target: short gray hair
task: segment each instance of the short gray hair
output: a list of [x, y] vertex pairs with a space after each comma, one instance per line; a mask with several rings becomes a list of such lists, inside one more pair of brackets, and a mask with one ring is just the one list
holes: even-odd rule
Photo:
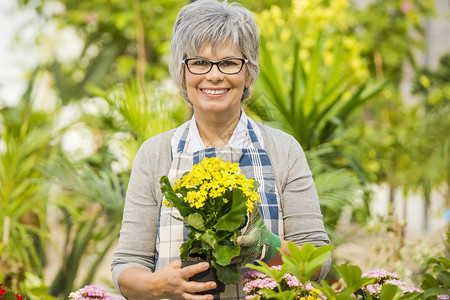
[[[247, 66], [251, 85], [255, 84], [259, 71], [258, 61], [259, 45], [258, 29], [253, 14], [239, 3], [228, 3], [226, 0], [222, 2], [215, 0], [198, 0], [183, 7], [180, 11], [174, 25], [173, 30], [170, 51], [170, 56], [169, 71], [183, 98], [190, 104], [184, 85], [185, 75], [184, 67], [182, 64], [182, 59], [197, 55], [207, 43], [210, 43], [213, 51], [222, 46], [230, 40], [235, 50], [241, 52], [248, 61]], [[245, 87], [242, 99], [242, 101], [249, 97], [250, 93], [249, 89]]]

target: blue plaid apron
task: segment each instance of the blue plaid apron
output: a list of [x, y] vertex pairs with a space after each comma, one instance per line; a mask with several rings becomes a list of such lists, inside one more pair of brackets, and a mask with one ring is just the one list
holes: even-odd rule
[[[179, 180], [184, 173], [191, 170], [193, 165], [199, 163], [205, 157], [217, 157], [232, 163], [238, 163], [242, 173], [248, 178], [252, 178], [260, 183], [258, 190], [261, 201], [259, 208], [264, 220], [266, 226], [274, 233], [283, 238], [283, 230], [282, 215], [278, 191], [276, 187], [274, 175], [270, 159], [266, 151], [262, 149], [251, 124], [248, 119], [247, 126], [247, 137], [251, 142], [251, 148], [236, 148], [226, 147], [205, 149], [191, 153], [184, 152], [186, 147], [189, 142], [188, 138], [189, 128], [189, 124], [185, 129], [178, 143], [177, 152], [174, 156], [168, 176], [172, 186], [177, 178]], [[181, 217], [177, 209], [172, 207], [165, 207], [162, 205], [160, 211], [160, 217], [158, 227], [155, 261], [156, 269], [166, 265], [175, 260], [179, 259], [180, 245], [187, 240], [187, 231], [182, 222], [178, 221], [171, 216]], [[242, 291], [240, 284], [227, 286], [225, 293], [221, 294], [221, 299], [241, 299], [245, 296]]]

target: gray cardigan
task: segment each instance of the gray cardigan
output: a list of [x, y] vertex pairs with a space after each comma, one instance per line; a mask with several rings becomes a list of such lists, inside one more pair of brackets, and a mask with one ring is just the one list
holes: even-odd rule
[[[159, 183], [161, 176], [167, 175], [172, 160], [171, 147], [171, 137], [175, 129], [155, 136], [145, 141], [139, 150], [134, 160], [130, 179], [127, 191], [121, 231], [118, 246], [113, 258], [111, 266], [113, 281], [119, 292], [118, 279], [120, 273], [125, 269], [132, 266], [137, 266], [153, 272], [155, 265], [155, 249], [160, 208], [163, 198]], [[280, 194], [284, 228], [284, 239], [298, 244], [311, 243], [317, 246], [328, 245], [330, 241], [324, 227], [317, 194], [311, 173], [301, 146], [292, 136], [281, 131], [258, 123], [264, 142], [264, 147], [270, 157], [278, 190]], [[324, 278], [330, 267], [330, 260], [321, 269], [320, 279]]]

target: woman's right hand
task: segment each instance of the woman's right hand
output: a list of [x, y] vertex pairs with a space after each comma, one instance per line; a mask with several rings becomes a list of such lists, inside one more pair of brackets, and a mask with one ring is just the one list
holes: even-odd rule
[[209, 263], [200, 263], [182, 268], [181, 264], [181, 260], [177, 260], [152, 273], [138, 267], [131, 267], [124, 270], [119, 277], [119, 284], [123, 295], [130, 299], [174, 299], [213, 300], [213, 295], [197, 295], [196, 293], [212, 289], [216, 287], [216, 282], [207, 282], [203, 283], [199, 282], [189, 281], [192, 276], [208, 269]]

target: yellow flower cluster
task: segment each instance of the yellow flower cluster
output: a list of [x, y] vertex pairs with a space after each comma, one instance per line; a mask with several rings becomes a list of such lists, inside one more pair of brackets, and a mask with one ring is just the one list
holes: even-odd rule
[[322, 57], [326, 67], [330, 69], [336, 57], [335, 49], [341, 44], [342, 50], [340, 59], [346, 62], [346, 67], [341, 71], [355, 82], [365, 82], [370, 74], [362, 54], [365, 50], [365, 45], [351, 30], [358, 22], [352, 10], [352, 0], [292, 0], [290, 9], [283, 9], [275, 5], [256, 14], [257, 21], [261, 34], [267, 42], [270, 51], [280, 53], [287, 70], [293, 65], [292, 58], [292, 48], [287, 46], [290, 41], [301, 40], [300, 57], [304, 63], [307, 72], [310, 68], [311, 49], [316, 46], [319, 34], [326, 36]]
[[194, 165], [191, 171], [183, 175], [181, 179], [175, 181], [174, 190], [176, 193], [180, 193], [182, 188], [186, 188], [188, 190], [184, 199], [190, 206], [198, 209], [204, 206], [208, 199], [221, 199], [224, 203], [228, 203], [229, 199], [224, 196], [226, 191], [230, 191], [234, 188], [241, 188], [247, 198], [246, 202], [247, 210], [251, 213], [254, 201], [260, 201], [258, 193], [252, 190], [254, 183], [254, 179], [248, 179], [241, 173], [237, 163], [224, 162], [222, 159], [213, 157], [214, 158], [205, 158], [198, 164]]

